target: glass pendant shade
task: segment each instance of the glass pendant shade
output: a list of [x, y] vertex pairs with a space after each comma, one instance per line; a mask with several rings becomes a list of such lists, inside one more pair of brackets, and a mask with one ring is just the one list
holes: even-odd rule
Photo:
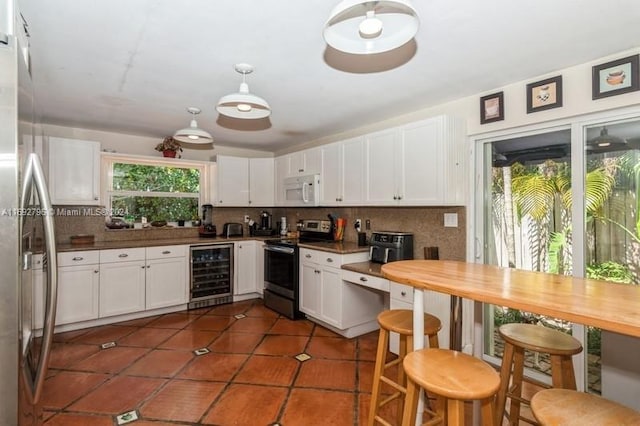
[[[173, 138], [181, 142], [196, 144], [205, 144], [213, 142], [213, 137], [209, 133], [202, 129], [199, 128], [194, 117], [190, 122], [190, 126], [179, 130], [175, 132]], [[188, 107], [187, 111], [195, 116], [200, 113], [200, 109], [192, 107]]]
[[354, 0], [342, 0], [333, 10], [325, 25], [323, 36], [328, 45], [340, 51], [352, 54], [372, 54], [384, 52], [398, 48], [413, 39], [419, 27], [419, 20], [416, 11], [409, 0], [382, 0], [378, 1]]

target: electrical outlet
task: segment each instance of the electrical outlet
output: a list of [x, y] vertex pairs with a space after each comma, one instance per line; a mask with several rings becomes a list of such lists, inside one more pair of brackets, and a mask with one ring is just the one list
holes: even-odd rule
[[366, 219], [365, 222], [365, 230], [369, 231], [370, 229], [371, 231], [371, 221], [368, 219]]
[[244, 223], [248, 223], [250, 220], [250, 219], [249, 215], [244, 215]]
[[444, 226], [447, 227], [458, 227], [458, 214], [456, 213], [445, 213], [444, 216]]

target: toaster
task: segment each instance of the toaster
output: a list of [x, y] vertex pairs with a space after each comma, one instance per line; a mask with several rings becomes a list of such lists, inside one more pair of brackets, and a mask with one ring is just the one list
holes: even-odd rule
[[239, 223], [225, 223], [223, 226], [221, 237], [242, 237], [243, 235], [243, 224]]

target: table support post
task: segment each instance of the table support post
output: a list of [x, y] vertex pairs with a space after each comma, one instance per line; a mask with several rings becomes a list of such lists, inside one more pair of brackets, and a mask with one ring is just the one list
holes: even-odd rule
[[[419, 350], [424, 348], [424, 291], [414, 287], [413, 316], [413, 332], [414, 350]], [[423, 415], [425, 404], [425, 392], [421, 389], [418, 404], [416, 420], [416, 426], [422, 425], [423, 419]]]
[[462, 351], [462, 298], [457, 296], [451, 296], [450, 329], [450, 340], [449, 338], [450, 345], [450, 349], [458, 351]]

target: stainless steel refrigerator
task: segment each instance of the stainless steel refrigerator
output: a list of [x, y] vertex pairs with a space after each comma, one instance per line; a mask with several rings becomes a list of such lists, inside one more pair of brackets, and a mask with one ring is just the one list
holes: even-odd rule
[[[37, 425], [42, 423], [41, 414], [38, 404], [46, 374], [54, 324], [57, 280], [57, 268], [52, 211], [39, 156], [36, 152], [35, 109], [29, 68], [30, 64], [28, 42], [21, 16], [15, 10], [15, 2], [11, 0], [0, 0], [0, 425]], [[34, 295], [34, 275], [31, 270], [33, 254], [42, 254], [44, 274], [43, 297], [45, 302], [43, 330], [33, 330], [32, 300]]]

